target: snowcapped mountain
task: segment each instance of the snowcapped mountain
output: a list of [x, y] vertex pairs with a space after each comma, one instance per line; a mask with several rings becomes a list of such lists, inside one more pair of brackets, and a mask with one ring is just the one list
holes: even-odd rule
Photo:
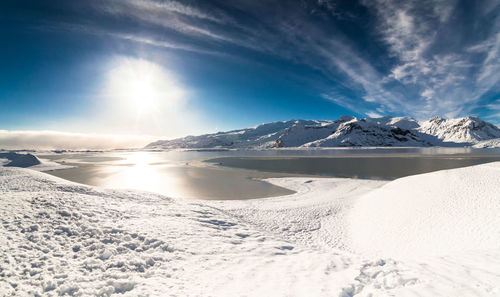
[[435, 136], [444, 142], [457, 143], [475, 143], [482, 141], [500, 137], [500, 132], [499, 128], [476, 117], [466, 117], [454, 119], [444, 119], [436, 117], [420, 123], [420, 131], [426, 134]]
[[343, 117], [331, 124], [319, 128], [315, 127], [305, 127], [295, 126], [291, 128], [277, 140], [276, 147], [295, 147], [299, 146], [306, 147], [373, 146], [431, 146], [432, 142], [426, 141], [415, 128], [419, 126], [414, 119], [408, 118], [372, 118], [360, 119]]
[[162, 140], [154, 142], [146, 146], [147, 149], [202, 148], [261, 148], [284, 147], [338, 147], [361, 146], [396, 146], [403, 147], [446, 146], [468, 146], [500, 137], [500, 129], [495, 126], [476, 117], [468, 117], [453, 119], [434, 118], [424, 121], [418, 121], [409, 117], [388, 117], [359, 119], [349, 116], [343, 116], [334, 121], [324, 120], [294, 120], [269, 123], [250, 128], [197, 136], [191, 136], [170, 140]]
[[196, 136], [191, 136], [170, 140], [160, 140], [147, 145], [146, 148], [151, 149], [163, 149], [186, 148], [215, 148], [222, 147], [235, 148], [258, 147], [274, 147], [277, 140], [280, 136], [284, 134], [287, 130], [295, 125], [301, 125], [310, 127], [317, 126], [317, 127], [331, 123], [331, 121], [305, 120], [288, 120], [290, 121], [276, 122], [259, 125], [255, 127], [225, 132], [221, 132]]
[[472, 146], [475, 148], [500, 148], [500, 138], [494, 138], [496, 139], [492, 139], [479, 142], [476, 144]]

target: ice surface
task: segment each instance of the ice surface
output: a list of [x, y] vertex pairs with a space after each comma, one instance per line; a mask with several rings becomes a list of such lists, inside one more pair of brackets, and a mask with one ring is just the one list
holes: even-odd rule
[[[72, 183], [29, 169], [0, 167], [0, 292], [6, 296], [342, 296], [498, 296], [500, 292], [500, 224], [494, 214], [500, 211], [498, 192], [500, 172], [500, 162], [415, 176], [389, 182], [347, 179], [315, 178], [294, 178], [274, 179], [270, 182], [296, 190], [296, 194], [281, 197], [240, 201], [200, 201], [173, 199], [151, 193], [105, 190]], [[409, 257], [404, 251], [416, 251]]]

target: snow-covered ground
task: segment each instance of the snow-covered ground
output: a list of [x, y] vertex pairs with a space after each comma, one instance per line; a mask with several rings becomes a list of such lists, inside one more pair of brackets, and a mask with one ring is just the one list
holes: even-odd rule
[[493, 138], [495, 139], [487, 140], [479, 142], [472, 147], [477, 148], [500, 148], [500, 138]]
[[32, 154], [28, 153], [23, 153], [10, 152], [6, 153], [0, 153], [0, 166], [13, 167], [19, 167], [32, 169], [38, 171], [47, 171], [61, 169], [71, 168], [74, 166], [65, 165], [54, 162], [49, 160], [41, 159]]
[[272, 183], [296, 190], [297, 194], [281, 197], [240, 201], [201, 201], [174, 199], [150, 193], [101, 189], [72, 183], [38, 172], [27, 169], [0, 167], [0, 292], [6, 296], [56, 295], [91, 296], [253, 296], [500, 296], [500, 215], [500, 168], [500, 162], [487, 164], [408, 177], [389, 182], [332, 178], [293, 178], [271, 179]]

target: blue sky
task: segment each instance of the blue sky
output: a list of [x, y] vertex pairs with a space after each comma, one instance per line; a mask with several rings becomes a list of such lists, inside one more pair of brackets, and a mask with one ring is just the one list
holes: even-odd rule
[[[265, 122], [293, 119], [335, 119], [344, 114], [360, 117], [385, 115], [410, 116], [421, 119], [437, 116], [450, 117], [474, 115], [500, 125], [500, 3], [496, 0], [470, 1], [447, 1], [437, 0], [403, 1], [374, 0], [358, 1], [307, 0], [287, 1], [236, 0], [230, 1], [169, 1], [149, 0], [91, 1], [18, 1], [3, 1], [0, 5], [0, 130], [50, 130], [66, 132], [114, 134], [142, 134], [171, 137], [247, 127]], [[146, 90], [143, 97], [138, 90]]]

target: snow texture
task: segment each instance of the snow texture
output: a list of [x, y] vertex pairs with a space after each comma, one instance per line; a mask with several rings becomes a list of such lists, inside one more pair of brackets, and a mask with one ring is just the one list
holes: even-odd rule
[[275, 145], [277, 139], [288, 129], [296, 125], [319, 126], [331, 123], [328, 121], [301, 120], [291, 120], [289, 121], [269, 123], [250, 128], [197, 136], [190, 136], [166, 141], [160, 140], [147, 145], [146, 148], [151, 149], [193, 148], [206, 148], [229, 147], [235, 148], [256, 147], [271, 147]]
[[479, 142], [472, 147], [476, 148], [500, 148], [500, 138], [494, 138], [496, 139], [487, 140]]
[[435, 172], [401, 178], [363, 196], [356, 204], [350, 217], [354, 245], [360, 252], [377, 256], [406, 257], [419, 257], [427, 255], [446, 255], [466, 250], [499, 248], [500, 242], [500, 163], [491, 163], [483, 165]]
[[71, 183], [30, 169], [0, 167], [0, 292], [6, 296], [367, 296], [498, 296], [500, 292], [500, 220], [494, 214], [499, 212], [500, 162], [438, 172], [399, 179], [391, 182], [333, 178], [285, 178], [268, 181], [298, 191], [292, 195], [272, 198], [234, 201], [202, 201], [174, 199], [146, 192], [108, 190]]
[[342, 116], [338, 120], [329, 121], [294, 120], [283, 122], [277, 122], [260, 125], [252, 128], [181, 138], [170, 140], [161, 140], [148, 144], [145, 148], [158, 150], [180, 148], [260, 148], [283, 147], [329, 147], [374, 146], [419, 147], [436, 146], [469, 146], [479, 142], [496, 138], [500, 138], [500, 132], [499, 128], [476, 117], [468, 117], [453, 119], [432, 118], [426, 121], [418, 121], [409, 117], [388, 117], [359, 119], [348, 116]]
[[5, 160], [7, 161], [3, 162], [3, 166], [16, 167], [20, 167], [24, 168], [41, 164], [40, 160], [35, 156], [31, 154], [27, 153], [28, 154], [21, 154], [13, 152], [10, 152], [6, 153], [0, 153], [0, 158]]
[[71, 168], [74, 166], [62, 165], [58, 163], [46, 160], [41, 160], [32, 154], [26, 153], [25, 154], [13, 152], [9, 152], [7, 153], [0, 153], [0, 166], [11, 167], [16, 167], [27, 168], [39, 171], [45, 171], [61, 169]]

